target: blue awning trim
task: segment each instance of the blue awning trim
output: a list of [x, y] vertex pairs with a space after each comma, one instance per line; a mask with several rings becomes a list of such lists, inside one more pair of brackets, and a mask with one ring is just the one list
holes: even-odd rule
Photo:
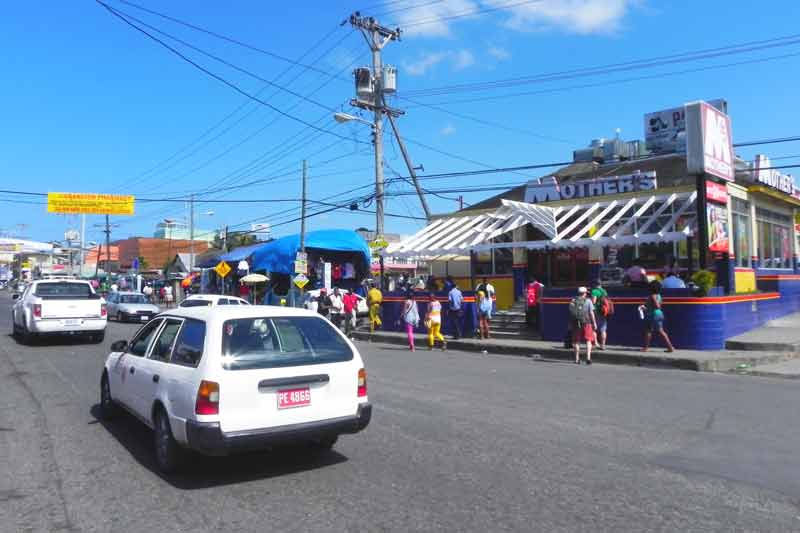
[[[365, 240], [356, 232], [349, 230], [318, 230], [307, 233], [305, 237], [305, 249], [313, 249], [340, 252], [350, 252], [357, 254], [361, 270], [368, 272], [371, 260], [371, 252]], [[299, 234], [295, 234], [272, 241], [259, 246], [253, 253], [251, 270], [287, 274], [293, 274], [295, 257], [300, 248], [300, 241]]]
[[[251, 245], [243, 246], [232, 250], [225, 254], [221, 255], [219, 259], [228, 263], [237, 262], [248, 259], [257, 250], [272, 243], [258, 243]], [[230, 265], [235, 269], [237, 265]], [[254, 270], [253, 266], [251, 264], [251, 270]]]

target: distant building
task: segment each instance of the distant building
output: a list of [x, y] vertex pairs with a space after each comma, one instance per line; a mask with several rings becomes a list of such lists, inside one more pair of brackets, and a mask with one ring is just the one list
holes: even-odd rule
[[[153, 236], [159, 239], [186, 240], [190, 240], [190, 231], [186, 224], [182, 223], [168, 223], [162, 222], [156, 225], [156, 230]], [[217, 233], [215, 230], [208, 230], [195, 228], [194, 233], [194, 241], [203, 241], [209, 243], [213, 242]]]
[[192, 252], [199, 254], [207, 251], [210, 247], [209, 241], [195, 239], [193, 246], [192, 241], [181, 239], [168, 239], [137, 237], [114, 242], [119, 249], [119, 264], [121, 269], [131, 269], [135, 258], [140, 258], [144, 260], [145, 267], [140, 266], [140, 270], [160, 270], [179, 253], [187, 253]]

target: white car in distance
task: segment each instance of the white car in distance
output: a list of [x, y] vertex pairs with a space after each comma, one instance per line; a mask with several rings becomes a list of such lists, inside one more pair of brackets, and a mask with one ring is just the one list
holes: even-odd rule
[[210, 307], [224, 305], [250, 305], [250, 303], [243, 299], [233, 296], [209, 294], [203, 294], [201, 295], [192, 295], [183, 300], [178, 306], [182, 308], [197, 307]]
[[107, 309], [105, 300], [95, 292], [90, 283], [78, 280], [55, 279], [51, 280], [37, 280], [26, 286], [24, 292], [12, 296], [15, 301], [12, 307], [12, 326], [14, 334], [20, 336], [25, 343], [31, 342], [35, 337], [54, 334], [79, 334], [88, 336], [93, 342], [103, 342], [107, 322]]
[[100, 406], [103, 417], [112, 416], [120, 405], [154, 430], [156, 466], [165, 473], [180, 468], [185, 447], [208, 455], [226, 455], [242, 451], [266, 449], [278, 444], [300, 441], [325, 449], [332, 448], [340, 434], [360, 432], [369, 424], [371, 417], [364, 365], [357, 348], [327, 320], [307, 310], [268, 306], [222, 306], [177, 309], [163, 313], [142, 327], [132, 340], [113, 342], [102, 373], [100, 387]]

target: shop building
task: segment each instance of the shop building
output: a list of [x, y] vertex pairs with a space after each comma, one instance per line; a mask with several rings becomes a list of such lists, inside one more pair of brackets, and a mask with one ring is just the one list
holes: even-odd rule
[[561, 341], [566, 333], [567, 305], [576, 288], [600, 278], [613, 296], [618, 310], [609, 327], [609, 343], [635, 345], [641, 341], [641, 329], [630, 325], [639, 321], [636, 309], [644, 300], [647, 289], [626, 286], [625, 270], [635, 264], [644, 267], [651, 278], [659, 279], [673, 270], [688, 281], [700, 269], [716, 274], [712, 288], [703, 296], [691, 288], [664, 290], [668, 329], [679, 347], [721, 349], [725, 339], [774, 318], [800, 309], [800, 270], [798, 266], [798, 234], [794, 222], [800, 200], [792, 178], [771, 167], [768, 158], [760, 155], [752, 162], [736, 158], [732, 144], [732, 130], [725, 100], [698, 102], [645, 115], [645, 141], [595, 140], [587, 148], [574, 151], [572, 164], [451, 215], [437, 218], [416, 234], [386, 250], [394, 256], [428, 261], [435, 276], [452, 274], [463, 288], [474, 288], [484, 276], [497, 288], [497, 308], [507, 308], [522, 297], [525, 286], [533, 276], [547, 285], [542, 304], [542, 338]]

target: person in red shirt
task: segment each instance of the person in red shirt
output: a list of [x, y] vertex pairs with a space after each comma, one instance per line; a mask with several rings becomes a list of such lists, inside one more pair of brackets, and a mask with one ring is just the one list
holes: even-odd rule
[[526, 296], [527, 304], [527, 320], [529, 325], [536, 327], [538, 326], [539, 318], [539, 306], [542, 290], [544, 286], [534, 277], [532, 277], [530, 282], [527, 287], [527, 292]]
[[343, 306], [345, 326], [345, 333], [349, 338], [355, 324], [356, 318], [356, 312], [358, 301], [358, 299], [351, 287], [343, 298]]

